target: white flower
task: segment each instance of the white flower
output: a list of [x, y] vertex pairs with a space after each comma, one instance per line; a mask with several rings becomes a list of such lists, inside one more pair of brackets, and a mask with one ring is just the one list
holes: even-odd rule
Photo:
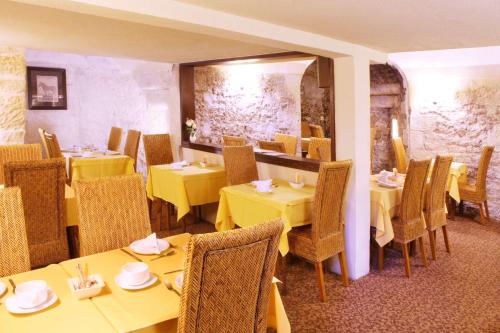
[[187, 127], [192, 127], [192, 126], [194, 122], [193, 120], [188, 118], [185, 123]]
[[197, 126], [196, 127], [196, 123], [193, 122], [192, 129], [195, 130], [196, 130]]

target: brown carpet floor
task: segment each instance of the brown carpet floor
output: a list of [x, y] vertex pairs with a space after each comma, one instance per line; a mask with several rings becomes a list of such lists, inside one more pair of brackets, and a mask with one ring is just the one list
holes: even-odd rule
[[[418, 252], [412, 259], [412, 275], [410, 279], [405, 277], [402, 255], [397, 249], [386, 251], [385, 266], [382, 272], [378, 272], [375, 259], [370, 274], [356, 281], [352, 281], [349, 287], [343, 287], [337, 275], [329, 272], [325, 274], [328, 302], [320, 303], [314, 267], [297, 257], [287, 264], [287, 293], [281, 295], [292, 327], [292, 332], [500, 332], [500, 223], [484, 226], [468, 219], [457, 217], [457, 221], [450, 221], [448, 229], [451, 246], [451, 255], [446, 254], [441, 231], [438, 231], [438, 239], [437, 261], [430, 260], [430, 265], [426, 269], [422, 264]], [[213, 232], [213, 227], [202, 224], [188, 226], [188, 232]], [[429, 259], [431, 254], [426, 236], [426, 249]]]

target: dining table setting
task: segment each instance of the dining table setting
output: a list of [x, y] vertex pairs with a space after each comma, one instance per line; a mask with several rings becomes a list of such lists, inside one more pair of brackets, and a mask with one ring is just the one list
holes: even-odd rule
[[[4, 332], [87, 332], [91, 331], [98, 332], [175, 332], [177, 319], [179, 315], [180, 297], [184, 280], [184, 266], [187, 243], [191, 235], [187, 233], [172, 236], [163, 239], [159, 238], [154, 233], [146, 238], [134, 241], [127, 247], [68, 260], [39, 269], [0, 278], [0, 321]], [[279, 332], [290, 332], [290, 327], [277, 286], [278, 280], [274, 279], [269, 303], [268, 324]]]

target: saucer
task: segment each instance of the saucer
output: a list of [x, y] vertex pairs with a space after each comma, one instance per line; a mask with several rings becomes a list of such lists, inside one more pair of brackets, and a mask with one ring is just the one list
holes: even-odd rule
[[48, 296], [47, 300], [39, 305], [32, 308], [22, 308], [17, 305], [15, 295], [12, 296], [6, 299], [5, 304], [8, 311], [15, 314], [27, 314], [37, 312], [47, 308], [55, 303], [58, 299], [57, 295], [49, 288], [48, 291]]
[[184, 273], [181, 273], [177, 275], [175, 279], [175, 284], [178, 289], [182, 289], [183, 282], [184, 278]]
[[150, 277], [148, 280], [141, 284], [137, 285], [130, 285], [126, 283], [123, 279], [122, 274], [120, 274], [115, 277], [115, 281], [117, 285], [123, 289], [130, 290], [138, 290], [146, 288], [152, 285], [158, 280], [157, 276], [151, 273], [150, 272]]
[[[138, 254], [146, 255], [153, 254], [159, 254], [159, 253], [151, 252], [141, 248], [136, 245], [142, 240], [137, 240], [133, 242], [132, 242], [129, 247], [132, 251]], [[168, 242], [168, 241], [161, 239], [157, 239], [158, 248], [160, 252], [160, 253], [168, 249], [170, 246]]]

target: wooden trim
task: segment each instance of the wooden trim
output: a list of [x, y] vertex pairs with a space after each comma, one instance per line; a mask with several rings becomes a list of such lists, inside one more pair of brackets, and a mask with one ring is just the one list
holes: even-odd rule
[[323, 57], [319, 55], [316, 59], [318, 88], [330, 88], [331, 84], [331, 62], [330, 58]]
[[285, 52], [266, 54], [247, 56], [228, 58], [216, 59], [185, 63], [182, 63], [181, 66], [193, 66], [193, 67], [214, 65], [221, 64], [233, 61], [249, 60], [256, 59], [260, 60], [261, 59], [284, 58], [305, 57], [310, 57], [315, 55], [297, 51], [288, 51], [290, 52]]
[[[320, 171], [319, 170], [320, 161], [309, 159], [297, 157], [285, 156], [271, 156], [256, 152], [255, 155], [256, 161], [259, 162], [281, 166], [290, 168], [316, 172]], [[208, 144], [192, 143], [188, 141], [182, 141], [182, 147], [185, 148], [202, 151], [215, 154], [222, 154], [222, 147], [218, 145]]]
[[195, 119], [195, 104], [194, 81], [194, 67], [190, 66], [180, 65], [179, 70], [179, 79], [180, 99], [181, 115], [180, 119], [181, 123], [181, 128], [182, 140], [188, 140], [189, 136], [184, 125], [186, 118]]
[[330, 66], [329, 67], [330, 74], [329, 77], [330, 81], [329, 88], [329, 121], [330, 127], [331, 149], [331, 160], [336, 162], [336, 135], [335, 112], [335, 91], [334, 68], [334, 59], [329, 59]]

